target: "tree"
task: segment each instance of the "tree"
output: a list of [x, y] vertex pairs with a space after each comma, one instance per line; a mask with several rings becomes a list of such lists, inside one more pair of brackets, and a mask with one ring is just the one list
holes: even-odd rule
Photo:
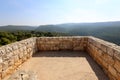
[[1, 38], [0, 42], [2, 44], [0, 45], [5, 45], [11, 43], [11, 41], [9, 39], [5, 38]]

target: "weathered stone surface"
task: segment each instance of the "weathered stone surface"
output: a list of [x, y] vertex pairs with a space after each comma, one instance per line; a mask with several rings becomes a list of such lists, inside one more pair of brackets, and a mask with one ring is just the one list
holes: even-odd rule
[[0, 72], [0, 80], [2, 80], [2, 74]]
[[114, 66], [109, 66], [108, 71], [113, 75], [111, 76], [117, 77], [117, 71], [112, 67]]
[[91, 53], [90, 54], [97, 63], [101, 65], [103, 69], [107, 71], [107, 75], [109, 76], [110, 80], [118, 80], [120, 79], [118, 75], [117, 77], [117, 75], [120, 69], [119, 70], [120, 65], [119, 67], [120, 61], [120, 49], [117, 45], [107, 42], [103, 40], [98, 39], [93, 37], [89, 37], [88, 39], [87, 46], [87, 51]]
[[8, 61], [6, 61], [2, 63], [2, 71], [5, 71], [8, 67]]
[[114, 48], [112, 47], [107, 47], [107, 53], [108, 55], [113, 56], [114, 54]]
[[42, 38], [38, 38], [37, 40], [37, 44], [38, 50], [84, 50], [84, 48], [86, 45], [85, 46], [86, 42], [84, 42], [88, 40], [85, 38], [85, 39], [81, 37], [55, 37], [57, 38], [53, 37], [51, 38], [45, 37], [47, 38], [44, 37]]
[[2, 65], [3, 61], [1, 56], [0, 59], [0, 80], [1, 80], [2, 76]]
[[[119, 76], [115, 76], [117, 73], [117, 75], [120, 74], [120, 68], [119, 70], [120, 64], [120, 47], [116, 45], [100, 39], [92, 37], [93, 36], [88, 37], [90, 36], [83, 37], [79, 36], [72, 36], [70, 37], [45, 37], [31, 38], [17, 42], [7, 45], [0, 47], [0, 69], [2, 76], [6, 77], [5, 76], [12, 71], [17, 70], [15, 69], [19, 66], [33, 55], [36, 51], [49, 50], [73, 50], [88, 51], [89, 53], [98, 64], [101, 65], [102, 68], [108, 72], [112, 72], [110, 74], [114, 76], [111, 77], [111, 79], [114, 79], [119, 80]], [[109, 73], [107, 73], [108, 74], [109, 76]]]
[[117, 73], [117, 80], [119, 80], [120, 78], [120, 73]]
[[107, 50], [107, 46], [103, 44], [101, 44], [101, 50], [105, 52], [106, 54]]
[[120, 49], [115, 49], [114, 57], [118, 59], [120, 62]]
[[112, 57], [107, 54], [103, 54], [103, 61], [104, 61], [110, 65], [113, 65], [114, 64], [114, 60], [113, 57]]
[[36, 73], [31, 71], [28, 72], [24, 71], [18, 71], [12, 75], [8, 80], [38, 80], [37, 77]]
[[109, 64], [103, 60], [102, 61], [102, 68], [108, 69]]
[[[7, 76], [7, 75], [12, 73], [16, 68], [24, 62], [23, 59], [25, 60], [29, 58], [30, 56], [28, 55], [35, 53], [33, 52], [37, 52], [33, 49], [36, 49], [33, 47], [37, 47], [35, 46], [36, 42], [36, 38], [31, 38], [24, 40], [10, 44], [0, 47], [0, 73], [3, 75], [1, 77], [3, 78]], [[29, 48], [29, 52], [28, 53], [27, 48]]]
[[115, 59], [115, 63], [114, 66], [116, 70], [120, 73], [120, 61], [116, 60]]

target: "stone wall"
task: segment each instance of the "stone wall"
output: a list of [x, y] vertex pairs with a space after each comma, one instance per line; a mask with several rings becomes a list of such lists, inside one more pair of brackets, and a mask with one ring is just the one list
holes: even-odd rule
[[12, 71], [15, 71], [18, 67], [19, 66], [24, 62], [31, 57], [34, 52], [35, 54], [36, 48], [36, 38], [31, 38], [17, 42], [7, 45], [0, 47], [0, 80], [4, 78], [8, 75], [12, 73], [14, 72]]
[[37, 38], [37, 46], [39, 51], [48, 50], [74, 50], [87, 51], [99, 65], [103, 68], [104, 72], [108, 75], [111, 80], [120, 80], [120, 47], [115, 44], [99, 39], [94, 37], [88, 36], [84, 37], [45, 37]]
[[112, 43], [110, 43], [106, 41], [93, 37], [88, 37], [88, 39], [87, 48], [86, 48], [88, 52], [93, 58], [103, 69], [110, 79], [111, 80], [120, 80], [120, 47]]
[[32, 56], [32, 54], [36, 52], [37, 51], [56, 50], [72, 50], [87, 51], [93, 58], [103, 69], [108, 76], [109, 76], [110, 80], [120, 80], [120, 47], [114, 44], [94, 37], [88, 36], [83, 37], [79, 36], [74, 36], [70, 37], [45, 37], [31, 38], [17, 42], [4, 46], [0, 47], [0, 80], [4, 78], [8, 75], [12, 73], [24, 62]]
[[49, 50], [85, 50], [86, 45], [87, 41], [87, 37], [82, 37], [80, 36], [76, 37], [78, 36], [74, 37], [43, 37], [37, 38], [37, 46], [39, 51], [43, 50], [41, 51], [46, 50], [44, 51]]

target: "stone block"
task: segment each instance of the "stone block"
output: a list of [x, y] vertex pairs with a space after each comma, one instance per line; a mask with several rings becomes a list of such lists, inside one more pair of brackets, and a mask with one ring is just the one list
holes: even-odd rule
[[114, 57], [120, 61], [120, 50], [119, 49], [115, 49], [114, 56]]
[[104, 53], [103, 56], [103, 61], [104, 61], [110, 65], [113, 65], [115, 61], [114, 61], [113, 57], [109, 56], [108, 54]]
[[72, 51], [73, 47], [73, 44], [69, 42], [68, 42], [64, 41], [66, 42], [61, 42], [59, 45], [59, 49], [62, 50], [67, 50], [71, 49]]
[[13, 50], [17, 50], [18, 48], [17, 44], [15, 44], [12, 46]]
[[107, 50], [107, 46], [105, 44], [101, 44], [101, 50], [105, 52], [106, 54]]
[[0, 51], [0, 56], [2, 56], [6, 54], [6, 52], [4, 48], [1, 48]]
[[95, 61], [101, 66], [104, 64], [102, 63], [103, 61], [101, 57], [98, 58], [97, 57]]
[[72, 49], [78, 51], [76, 50], [80, 51], [78, 50], [83, 51], [84, 49], [84, 47], [80, 46], [79, 47], [75, 47]]
[[2, 63], [0, 63], [0, 74], [2, 71]]
[[6, 77], [7, 75], [7, 71], [2, 71], [2, 79]]
[[13, 73], [14, 71], [14, 66], [13, 68], [12, 66], [8, 68], [6, 72], [7, 75], [9, 75]]
[[18, 55], [19, 59], [22, 59], [23, 55], [24, 56], [23, 52], [20, 52]]
[[97, 50], [98, 54], [99, 57], [103, 57], [103, 51], [99, 49]]
[[18, 50], [14, 50], [13, 53], [15, 55], [16, 55], [21, 52], [20, 51], [18, 48]]
[[14, 66], [15, 68], [15, 69], [22, 64], [22, 60], [18, 60], [20, 61], [15, 62]]
[[2, 75], [0, 71], [0, 80], [2, 80]]
[[108, 69], [108, 65], [110, 64], [106, 63], [102, 58], [102, 67], [106, 69]]
[[119, 61], [115, 59], [115, 63], [114, 66], [118, 73], [119, 72], [120, 74], [120, 61]]
[[6, 48], [5, 48], [7, 53], [12, 52], [12, 50], [13, 52], [12, 45], [8, 45], [10, 46], [6, 46]]
[[24, 63], [27, 59], [27, 55], [24, 55], [24, 56], [22, 59]]
[[[117, 80], [112, 74], [108, 72], [107, 74], [109, 78], [109, 80]], [[118, 80], [119, 80], [119, 79], [118, 78]]]
[[6, 61], [2, 63], [2, 71], [5, 71], [8, 67], [8, 61]]
[[116, 80], [120, 80], [120, 73], [117, 73], [117, 77]]
[[13, 58], [14, 58], [14, 62], [17, 62], [19, 60], [19, 56], [18, 55], [14, 55]]
[[107, 47], [107, 54], [111, 56], [113, 56], [114, 52], [114, 48], [110, 47]]
[[13, 66], [15, 62], [14, 63], [14, 58], [10, 58], [8, 61], [8, 66]]
[[116, 78], [117, 78], [117, 72], [114, 68], [113, 66], [109, 66], [108, 70], [110, 73], [110, 74]]

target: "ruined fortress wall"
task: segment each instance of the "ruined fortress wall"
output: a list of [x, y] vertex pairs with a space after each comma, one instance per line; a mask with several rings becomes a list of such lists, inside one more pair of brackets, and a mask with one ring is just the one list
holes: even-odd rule
[[109, 76], [110, 80], [120, 80], [120, 47], [114, 44], [110, 43], [106, 41], [104, 41], [100, 39], [92, 37], [88, 37], [88, 39], [87, 48], [86, 48], [88, 52], [93, 58], [103, 69], [108, 76]]
[[56, 50], [72, 50], [87, 51], [93, 58], [103, 69], [110, 78], [112, 80], [120, 80], [120, 47], [116, 45], [100, 39], [93, 37], [87, 36], [83, 37], [79, 36], [73, 36], [71, 37], [45, 37], [31, 38], [17, 42], [7, 45], [0, 47], [0, 80], [10, 74], [17, 69], [18, 65], [19, 66], [28, 59], [32, 56], [32, 54], [36, 52], [37, 51]]
[[13, 70], [14, 72], [17, 68], [19, 66], [28, 59], [29, 59], [36, 50], [36, 38], [31, 38], [17, 42], [7, 45], [0, 47], [0, 79], [1, 80], [1, 78], [3, 78], [12, 73], [13, 73]]
[[37, 38], [37, 46], [39, 51], [40, 51], [43, 50], [41, 51], [52, 50], [81, 50], [81, 51], [85, 50], [86, 45], [87, 41], [87, 37], [82, 37], [78, 36], [80, 37], [43, 37]]

